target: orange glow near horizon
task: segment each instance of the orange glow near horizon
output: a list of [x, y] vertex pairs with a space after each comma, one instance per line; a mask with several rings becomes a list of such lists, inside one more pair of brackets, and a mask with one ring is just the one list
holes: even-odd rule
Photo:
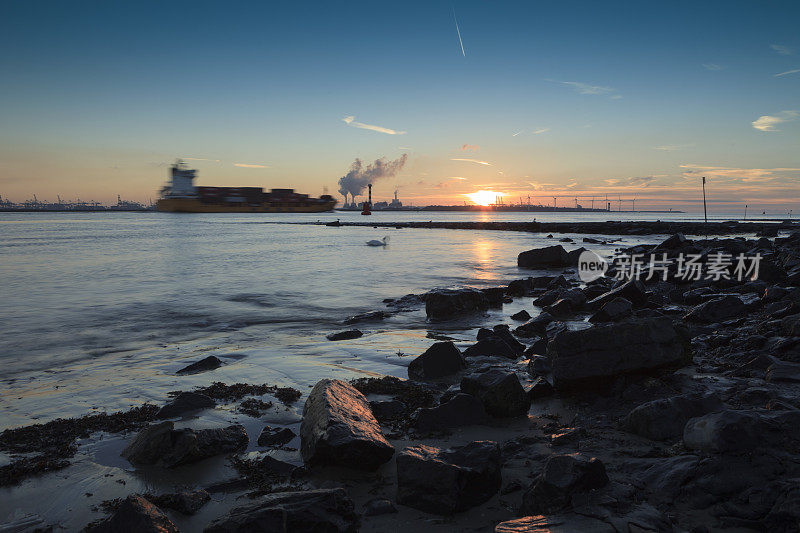
[[497, 198], [504, 196], [504, 193], [488, 190], [480, 190], [473, 193], [463, 195], [470, 199], [474, 203], [481, 206], [488, 206], [496, 202]]

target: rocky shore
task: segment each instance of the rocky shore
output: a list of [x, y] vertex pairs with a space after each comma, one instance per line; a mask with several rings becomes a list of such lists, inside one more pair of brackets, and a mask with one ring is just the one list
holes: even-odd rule
[[[617, 532], [800, 531], [800, 232], [787, 234], [780, 224], [736, 224], [741, 233], [769, 235], [779, 228], [785, 237], [690, 239], [679, 233], [660, 243], [620, 251], [624, 255], [657, 253], [671, 259], [691, 255], [708, 267], [719, 254], [760, 256], [759, 275], [736, 280], [734, 264], [725, 265], [712, 279], [685, 279], [675, 264], [652, 278], [616, 279], [620, 266], [585, 284], [575, 276], [576, 254], [557, 246], [521, 252], [519, 268], [549, 269], [549, 274], [517, 279], [501, 287], [441, 289], [384, 301], [386, 309], [344, 319], [345, 331], [329, 333], [327, 343], [360, 337], [356, 326], [422, 307], [431, 323], [452, 323], [522, 299], [527, 309], [479, 330], [470, 346], [460, 347], [446, 337], [432, 338], [427, 351], [408, 357], [408, 379], [369, 377], [352, 380], [322, 379], [307, 392], [266, 384], [214, 384], [189, 391], [176, 391], [164, 406], [145, 405], [127, 413], [96, 415], [7, 430], [0, 434], [0, 449], [15, 458], [0, 470], [0, 485], [9, 490], [31, 476], [51, 477], [67, 468], [77, 452], [79, 440], [100, 431], [125, 436], [121, 455], [136, 475], [206, 468], [214, 458], [227, 458], [233, 477], [210, 485], [184, 484], [180, 490], [158, 494], [138, 491], [107, 499], [85, 531], [402, 531]], [[275, 404], [288, 407], [303, 404], [300, 428], [266, 426], [257, 437], [259, 453], [243, 453], [253, 438], [242, 425], [221, 421], [213, 427], [199, 427], [190, 416], [213, 412], [222, 402], [254, 417]], [[619, 235], [646, 230], [658, 235], [682, 227], [690, 235], [717, 234], [705, 225], [643, 222], [608, 230], [610, 223], [582, 223], [535, 230], [511, 223], [447, 223], [446, 227]], [[56, 530], [52, 525], [21, 517], [15, 530]], [[221, 493], [234, 495], [208, 519], [197, 520]], [[178, 372], [214, 372], [220, 361], [202, 360]], [[718, 223], [719, 234], [740, 233]]]

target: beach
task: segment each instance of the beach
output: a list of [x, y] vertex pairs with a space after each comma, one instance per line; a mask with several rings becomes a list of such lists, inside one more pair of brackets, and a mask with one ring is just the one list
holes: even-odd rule
[[[343, 213], [298, 217], [179, 215], [152, 213], [33, 214], [3, 215], [3, 275], [7, 306], [0, 345], [5, 368], [0, 397], [0, 467], [4, 469], [0, 522], [77, 530], [119, 512], [121, 501], [133, 494], [150, 496], [203, 491], [211, 498], [192, 513], [158, 507], [180, 531], [202, 531], [237, 507], [293, 491], [309, 494], [343, 487], [347, 498], [316, 519], [366, 531], [406, 530], [512, 531], [497, 524], [545, 514], [539, 527], [559, 531], [673, 530], [778, 527], [791, 523], [786, 483], [799, 472], [791, 426], [800, 395], [793, 368], [796, 338], [798, 244], [794, 225], [776, 222], [703, 224], [683, 213], [670, 221], [598, 219], [530, 221], [530, 214], [456, 215], [383, 213], [370, 219]], [[303, 411], [315, 385], [330, 378], [360, 389], [393, 452], [391, 458], [367, 472], [301, 455]], [[478, 441], [496, 442], [500, 486], [478, 504], [433, 513], [399, 488], [397, 462], [407, 448], [422, 444], [444, 450]], [[611, 275], [588, 284], [578, 277], [575, 249], [585, 248], [607, 258], [616, 252], [649, 253], [658, 245], [663, 253], [695, 252], [762, 253], [771, 261], [758, 281], [650, 281], [604, 298], [620, 286]], [[641, 368], [626, 360], [617, 372], [573, 377], [551, 365], [575, 347], [564, 339], [603, 327], [609, 357], [623, 350], [612, 339], [636, 339], [642, 352], [666, 357]], [[212, 450], [174, 463], [145, 464], [120, 455], [141, 432], [172, 420], [169, 430], [216, 441]], [[578, 478], [593, 470], [593, 478], [554, 496], [542, 476], [553, 457], [576, 454], [602, 462], [604, 475], [580, 463], [572, 466]], [[409, 377], [409, 364], [437, 343], [453, 343], [465, 364], [443, 375]], [[457, 426], [419, 426], [420, 410], [441, 408], [458, 395], [481, 399], [475, 418]], [[157, 410], [184, 392], [199, 391], [214, 403], [161, 418]], [[684, 436], [688, 421], [712, 415], [726, 419], [705, 421], [743, 435]], [[524, 400], [514, 399], [514, 386], [488, 401], [480, 375], [518, 381]], [[520, 265], [519, 253], [561, 246], [574, 256]], [[632, 305], [622, 316], [588, 321], [617, 296]], [[293, 433], [279, 444], [258, 444], [265, 426]], [[83, 421], [26, 434], [19, 429], [61, 418]], [[661, 427], [649, 412], [685, 420], [679, 429]], [[544, 491], [557, 502], [539, 506], [530, 502], [530, 492]], [[205, 370], [180, 372], [185, 366], [210, 358], [217, 361]], [[757, 505], [747, 485], [768, 487]], [[360, 336], [330, 341], [331, 334], [356, 330]], [[364, 242], [387, 236], [387, 247], [367, 247]], [[736, 473], [741, 483], [721, 482], [725, 470]], [[46, 464], [24, 461], [46, 453], [54, 454]], [[664, 335], [682, 339], [649, 346]], [[56, 438], [60, 448], [42, 446], [46, 438]], [[507, 411], [520, 400], [526, 409]], [[217, 383], [266, 387], [221, 387]]]

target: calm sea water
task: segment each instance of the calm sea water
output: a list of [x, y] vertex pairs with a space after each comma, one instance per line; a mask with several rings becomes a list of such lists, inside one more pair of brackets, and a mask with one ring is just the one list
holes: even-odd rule
[[[419, 354], [431, 341], [425, 335], [444, 330], [466, 343], [480, 324], [507, 321], [508, 314], [531, 303], [522, 300], [472, 322], [433, 325], [426, 323], [423, 310], [402, 314], [382, 322], [360, 326], [367, 334], [363, 338], [336, 344], [325, 340], [324, 334], [343, 328], [341, 321], [351, 314], [385, 308], [381, 300], [453, 285], [493, 286], [529, 274], [516, 268], [516, 255], [523, 250], [552, 243], [546, 236], [511, 232], [479, 232], [450, 230], [353, 228], [275, 223], [340, 219], [364, 221], [357, 213], [330, 213], [315, 215], [112, 213], [0, 213], [0, 364], [3, 370], [0, 386], [0, 428], [22, 423], [31, 418], [81, 414], [88, 409], [117, 409], [148, 400], [163, 401], [166, 391], [189, 384], [205, 384], [211, 379], [276, 381], [302, 387], [332, 373], [388, 373], [404, 377], [409, 355]], [[531, 220], [529, 214], [420, 213], [376, 213], [371, 220]], [[225, 359], [228, 364], [211, 374], [177, 380], [174, 370], [210, 353]], [[537, 220], [666, 219], [665, 214], [536, 214]], [[365, 241], [390, 236], [387, 248], [367, 248]], [[621, 244], [643, 242], [627, 236]], [[593, 249], [610, 252], [614, 246]], [[675, 214], [673, 218], [698, 218]]]

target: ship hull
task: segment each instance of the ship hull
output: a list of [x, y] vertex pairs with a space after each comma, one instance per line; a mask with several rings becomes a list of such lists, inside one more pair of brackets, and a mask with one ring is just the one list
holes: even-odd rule
[[332, 211], [337, 203], [335, 200], [304, 205], [276, 205], [272, 203], [248, 204], [239, 205], [233, 204], [206, 203], [196, 199], [186, 198], [163, 198], [157, 201], [156, 207], [158, 211], [167, 212], [202, 213], [314, 213]]

